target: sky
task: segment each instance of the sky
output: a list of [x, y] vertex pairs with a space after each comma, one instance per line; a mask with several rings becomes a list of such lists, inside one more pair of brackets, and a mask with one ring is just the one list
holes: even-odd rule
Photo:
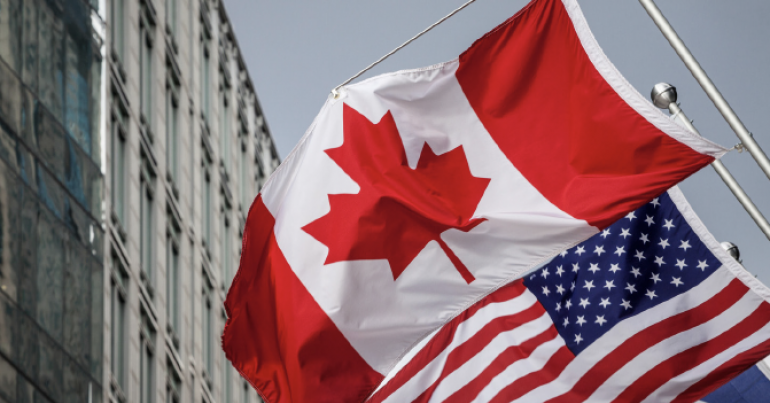
[[[466, 0], [224, 0], [233, 27], [267, 121], [281, 157], [287, 156], [302, 136], [322, 106], [331, 89], [462, 4]], [[707, 2], [699, 0], [659, 0], [658, 5], [756, 140], [766, 150], [770, 150], [770, 39], [770, 2], [762, 0]], [[583, 0], [580, 4], [597, 41], [621, 73], [641, 94], [648, 94], [654, 84], [665, 81], [676, 86], [682, 108], [703, 136], [729, 148], [738, 143], [738, 139], [637, 1]], [[696, 212], [719, 241], [731, 241], [739, 246], [745, 267], [766, 284], [770, 284], [770, 243], [711, 168], [707, 167], [681, 183], [681, 188]], [[523, 0], [479, 0], [367, 73], [358, 80], [391, 71], [425, 66], [454, 59], [479, 37], [514, 14], [528, 2]], [[747, 152], [732, 151], [722, 160], [759, 208], [770, 218], [770, 182]]]

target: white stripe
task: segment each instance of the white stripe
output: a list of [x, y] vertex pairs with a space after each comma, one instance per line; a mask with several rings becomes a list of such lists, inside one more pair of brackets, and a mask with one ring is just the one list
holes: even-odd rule
[[526, 289], [521, 295], [511, 300], [487, 305], [478, 311], [470, 318], [458, 325], [451, 343], [435, 358], [419, 372], [383, 402], [401, 402], [412, 401], [428, 388], [440, 375], [449, 353], [481, 330], [487, 324], [496, 318], [515, 314], [523, 311], [537, 303], [537, 298]]
[[742, 353], [766, 341], [770, 338], [770, 322], [748, 337], [733, 345], [723, 351], [700, 365], [672, 379], [662, 386], [642, 402], [644, 403], [667, 402], [672, 400], [691, 386], [709, 374], [714, 370], [737, 355]]
[[484, 370], [502, 353], [509, 347], [516, 346], [541, 334], [554, 325], [549, 315], [546, 311], [542, 316], [535, 320], [521, 325], [514, 329], [499, 334], [477, 354], [445, 378], [434, 391], [432, 400], [442, 401], [474, 379]]
[[534, 390], [518, 399], [517, 402], [530, 402], [545, 401], [570, 391], [581, 377], [608, 354], [613, 351], [629, 338], [654, 324], [699, 305], [711, 298], [733, 279], [732, 275], [723, 268], [719, 268], [699, 285], [655, 307], [623, 321], [593, 343], [576, 357], [555, 380]]
[[528, 359], [520, 360], [514, 363], [508, 367], [491, 381], [479, 394], [473, 402], [488, 402], [498, 394], [503, 389], [518, 379], [528, 374], [541, 370], [553, 355], [561, 348], [566, 345], [561, 337], [556, 338], [540, 345], [532, 353]]
[[762, 300], [751, 293], [747, 292], [741, 299], [712, 320], [671, 337], [651, 347], [637, 356], [616, 372], [601, 386], [595, 391], [587, 401], [592, 402], [605, 402], [612, 401], [630, 385], [662, 362], [683, 351], [706, 342], [718, 336], [739, 323], [748, 316], [758, 307]]

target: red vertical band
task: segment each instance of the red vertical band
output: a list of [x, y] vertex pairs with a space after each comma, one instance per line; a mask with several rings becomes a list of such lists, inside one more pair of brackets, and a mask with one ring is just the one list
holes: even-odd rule
[[561, 1], [555, 0], [538, 0], [480, 39], [462, 55], [456, 76], [470, 104], [489, 133], [509, 160], [542, 195], [560, 209], [599, 228], [606, 227], [714, 160], [711, 156], [701, 154], [662, 132], [626, 103], [602, 76], [589, 58]]
[[273, 229], [275, 221], [259, 196], [254, 203], [249, 214], [243, 239], [243, 252], [239, 270], [225, 302], [228, 318], [222, 341], [227, 357], [239, 371], [262, 395], [269, 403], [363, 401], [382, 379], [382, 375], [372, 369], [354, 349], [309, 293], [291, 269], [275, 240]]

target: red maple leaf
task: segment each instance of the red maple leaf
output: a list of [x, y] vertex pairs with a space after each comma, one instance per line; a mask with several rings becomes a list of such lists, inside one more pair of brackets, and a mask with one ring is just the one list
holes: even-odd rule
[[346, 104], [343, 108], [344, 139], [341, 147], [324, 150], [361, 188], [357, 194], [329, 194], [330, 213], [305, 226], [302, 229], [329, 248], [325, 264], [341, 261], [387, 259], [395, 280], [430, 241], [436, 240], [468, 284], [475, 279], [467, 268], [440, 237], [444, 231], [454, 228], [467, 232], [484, 220], [471, 218], [491, 179], [472, 177], [462, 146], [437, 156], [425, 142], [416, 169], [409, 168], [403, 144], [390, 110], [375, 124]]

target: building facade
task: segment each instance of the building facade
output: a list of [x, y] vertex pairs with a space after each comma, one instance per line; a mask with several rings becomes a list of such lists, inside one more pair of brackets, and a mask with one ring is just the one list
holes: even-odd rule
[[226, 361], [219, 342], [225, 319], [223, 300], [238, 265], [243, 227], [250, 204], [279, 159], [223, 5], [219, 0], [0, 0], [0, 402], [260, 402], [258, 395]]
[[81, 0], [0, 0], [0, 402], [84, 402], [104, 394], [104, 233], [102, 223], [102, 194], [100, 113], [103, 66], [98, 39], [94, 36], [91, 5]]
[[220, 336], [225, 322], [224, 297], [238, 267], [242, 233], [247, 211], [268, 174], [278, 166], [278, 156], [221, 0], [107, 0], [105, 6], [107, 84], [105, 156], [105, 202], [106, 251], [105, 310], [104, 399], [115, 402], [258, 402], [258, 395], [227, 362], [221, 348]]

